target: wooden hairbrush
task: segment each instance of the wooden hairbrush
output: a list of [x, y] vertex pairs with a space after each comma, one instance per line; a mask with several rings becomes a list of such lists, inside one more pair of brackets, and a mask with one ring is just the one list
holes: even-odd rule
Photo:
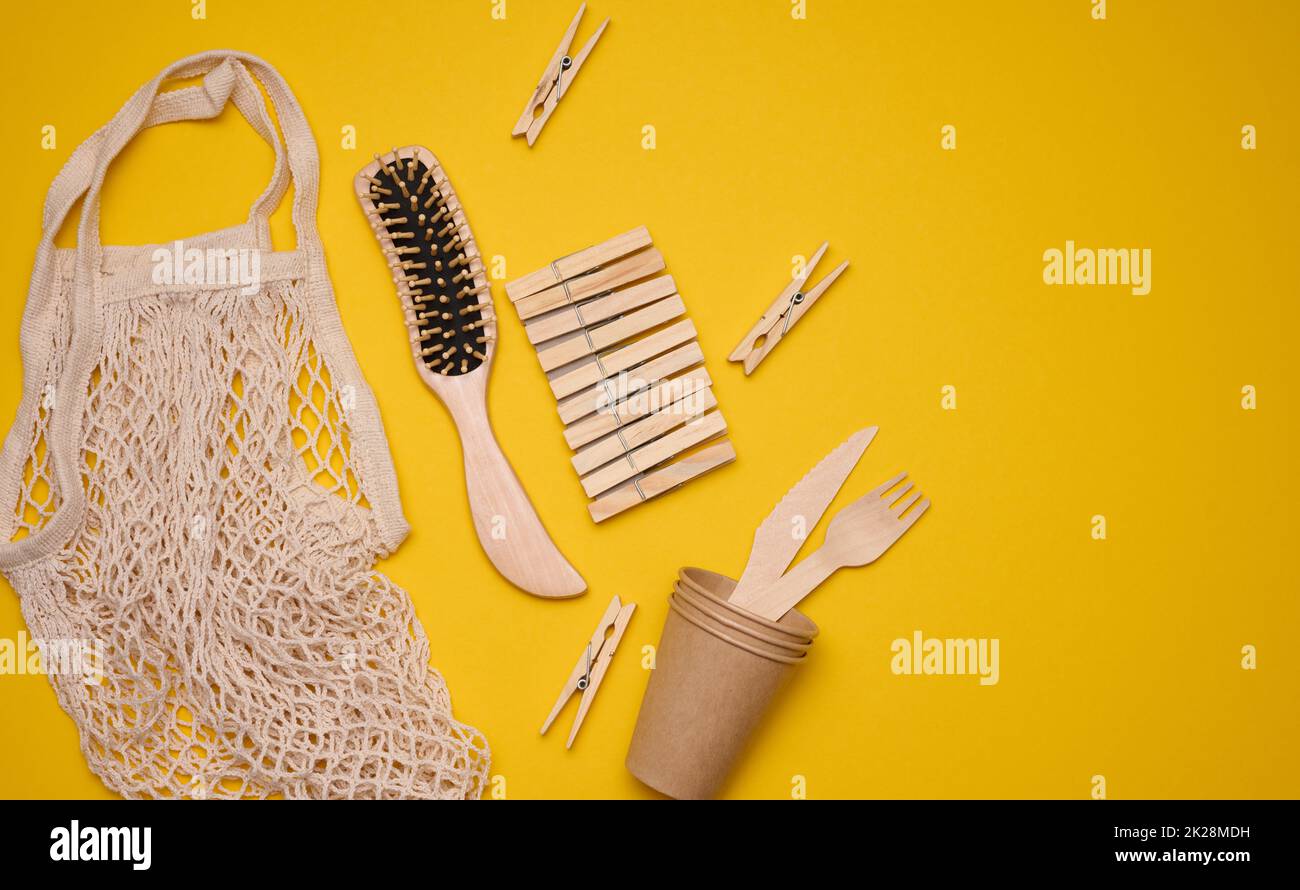
[[561, 598], [582, 594], [587, 585], [553, 544], [496, 440], [486, 410], [487, 383], [494, 352], [496, 320], [482, 259], [455, 191], [433, 153], [420, 145], [380, 154], [355, 177], [356, 193], [388, 262], [401, 299], [415, 363], [420, 376], [449, 410], [462, 441], [469, 502], [479, 542], [498, 571], [517, 587], [540, 597]]

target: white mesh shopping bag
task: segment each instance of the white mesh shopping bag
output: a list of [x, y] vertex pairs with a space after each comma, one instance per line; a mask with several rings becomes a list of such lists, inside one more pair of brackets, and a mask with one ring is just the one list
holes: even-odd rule
[[[23, 398], [0, 457], [0, 568], [18, 593], [30, 633], [39, 640], [86, 641], [94, 655], [94, 671], [50, 673], [60, 704], [76, 722], [87, 762], [111, 789], [136, 797], [479, 797], [488, 768], [487, 745], [477, 732], [453, 719], [445, 683], [428, 665], [428, 643], [407, 595], [373, 567], [406, 536], [391, 459], [375, 402], [341, 327], [316, 226], [319, 160], [305, 117], [282, 77], [261, 59], [241, 53], [209, 51], [174, 63], [136, 93], [109, 123], [76, 150], [50, 188], [22, 329]], [[174, 121], [214, 118], [230, 100], [275, 151], [274, 177], [243, 225], [185, 240], [171, 275], [166, 251], [180, 246], [106, 247], [99, 242], [100, 191], [114, 158], [144, 128]], [[268, 218], [292, 182], [296, 250], [272, 251]], [[76, 248], [55, 248], [52, 241], [74, 203], [84, 196]], [[201, 84], [160, 93], [167, 80], [201, 77]], [[257, 83], [271, 100], [284, 137], [281, 142]]]

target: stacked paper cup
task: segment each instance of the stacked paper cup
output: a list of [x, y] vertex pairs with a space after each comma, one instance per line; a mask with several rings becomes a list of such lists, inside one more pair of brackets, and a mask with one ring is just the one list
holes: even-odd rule
[[727, 602], [737, 581], [696, 567], [682, 569], [669, 600], [670, 608], [625, 764], [635, 776], [649, 786], [674, 798], [710, 798], [716, 794], [783, 681], [806, 657], [819, 628], [809, 619], [793, 609], [775, 623]]

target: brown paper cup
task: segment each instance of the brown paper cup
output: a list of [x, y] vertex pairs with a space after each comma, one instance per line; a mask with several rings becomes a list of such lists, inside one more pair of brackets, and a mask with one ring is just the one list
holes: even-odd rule
[[772, 623], [689, 588], [676, 591], [669, 599], [670, 607], [627, 757], [627, 767], [642, 783], [679, 800], [714, 797], [789, 672], [803, 661], [818, 629], [809, 619], [794, 610]]

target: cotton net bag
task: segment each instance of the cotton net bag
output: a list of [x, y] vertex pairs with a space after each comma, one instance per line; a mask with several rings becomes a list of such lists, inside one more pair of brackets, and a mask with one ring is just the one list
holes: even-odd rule
[[[237, 52], [208, 52], [175, 62], [137, 92], [110, 122], [76, 150], [50, 187], [22, 328], [23, 396], [0, 461], [0, 568], [17, 593], [32, 637], [45, 641], [83, 641], [95, 669], [49, 673], [60, 704], [76, 723], [87, 762], [110, 788], [128, 797], [479, 798], [489, 766], [488, 747], [477, 731], [454, 720], [445, 681], [429, 665], [428, 642], [407, 595], [374, 568], [408, 533], [378, 409], [340, 324], [315, 222], [320, 163], [306, 119], [284, 80], [264, 60]], [[110, 164], [140, 130], [167, 122], [215, 118], [230, 100], [275, 151], [274, 176], [244, 225], [184, 240], [184, 250], [235, 259], [257, 276], [223, 274], [219, 261], [169, 277], [160, 247], [104, 247], [99, 240], [100, 191]], [[268, 219], [292, 182], [296, 250], [272, 251]], [[52, 241], [74, 203], [84, 196], [76, 248], [55, 248]], [[166, 80], [201, 77], [201, 84], [160, 93]], [[283, 144], [263, 102], [260, 81], [278, 117]]]

